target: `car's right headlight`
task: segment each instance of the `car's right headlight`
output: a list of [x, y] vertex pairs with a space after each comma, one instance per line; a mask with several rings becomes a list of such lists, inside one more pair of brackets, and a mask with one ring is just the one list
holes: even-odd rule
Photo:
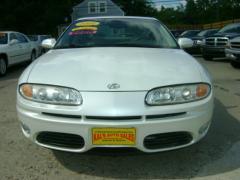
[[80, 92], [74, 89], [65, 87], [53, 86], [48, 85], [30, 84], [23, 84], [19, 86], [19, 92], [25, 99], [41, 103], [49, 104], [62, 105], [71, 105], [75, 106], [83, 104], [82, 103], [82, 98]]

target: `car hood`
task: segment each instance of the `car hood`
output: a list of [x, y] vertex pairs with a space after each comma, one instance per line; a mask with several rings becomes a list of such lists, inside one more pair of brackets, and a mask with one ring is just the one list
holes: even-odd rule
[[191, 40], [202, 40], [206, 37], [202, 36], [196, 36], [191, 38], [193, 39]]
[[[83, 91], [142, 91], [149, 90], [156, 87], [177, 84], [183, 84], [188, 83], [201, 82], [202, 78], [198, 66], [200, 66], [196, 60], [182, 50], [178, 49], [137, 48], [131, 48], [88, 48], [72, 49], [52, 50], [38, 59], [38, 61], [29, 74], [28, 82], [31, 83], [47, 84], [71, 87]], [[109, 89], [108, 84], [116, 83], [120, 85], [120, 89]]]

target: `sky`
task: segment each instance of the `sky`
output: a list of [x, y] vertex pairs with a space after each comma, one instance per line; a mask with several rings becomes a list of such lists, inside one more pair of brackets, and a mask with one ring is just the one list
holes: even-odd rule
[[185, 5], [186, 3], [186, 1], [184, 0], [152, 0], [150, 1], [154, 2], [156, 8], [157, 7], [159, 10], [163, 4], [164, 7], [171, 7], [175, 8], [181, 4]]

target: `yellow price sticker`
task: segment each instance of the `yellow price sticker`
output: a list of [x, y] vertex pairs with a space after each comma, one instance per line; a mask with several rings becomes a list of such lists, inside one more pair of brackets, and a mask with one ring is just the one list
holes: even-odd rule
[[116, 145], [125, 146], [123, 145], [130, 146], [134, 146], [136, 143], [136, 129], [134, 128], [96, 128], [92, 129], [92, 141], [93, 145]]
[[93, 21], [92, 21], [88, 21], [84, 22], [80, 22], [75, 25], [77, 26], [86, 27], [93, 26], [97, 26], [101, 23]]
[[91, 31], [96, 31], [99, 29], [96, 27], [76, 27], [78, 28], [73, 28], [72, 30], [73, 32], [76, 31], [86, 30]]

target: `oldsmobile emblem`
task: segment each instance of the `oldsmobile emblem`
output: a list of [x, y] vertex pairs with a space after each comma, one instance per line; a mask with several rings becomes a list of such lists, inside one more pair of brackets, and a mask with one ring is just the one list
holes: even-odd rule
[[113, 84], [108, 84], [107, 88], [108, 86], [108, 89], [119, 89], [120, 87], [120, 85], [116, 83], [111, 83]]

